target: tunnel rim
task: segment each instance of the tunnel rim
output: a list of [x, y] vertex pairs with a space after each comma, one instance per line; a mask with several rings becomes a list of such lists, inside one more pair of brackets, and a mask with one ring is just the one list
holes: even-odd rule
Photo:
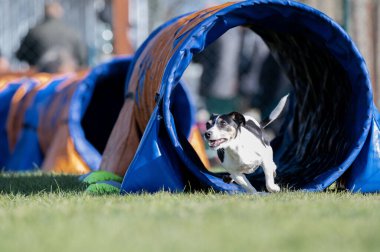
[[[354, 143], [349, 149], [344, 159], [340, 163], [338, 167], [332, 167], [327, 170], [328, 173], [333, 168], [335, 172], [328, 177], [323, 184], [307, 188], [308, 191], [319, 191], [323, 189], [340, 177], [349, 167], [355, 160], [363, 146], [368, 135], [371, 125], [371, 120], [373, 116], [372, 105], [373, 105], [372, 90], [367, 69], [364, 60], [359, 51], [347, 33], [333, 20], [323, 13], [309, 6], [297, 2], [277, 0], [249, 0], [251, 1], [239, 2], [223, 8], [204, 20], [193, 29], [187, 38], [173, 54], [166, 66], [159, 87], [160, 93], [160, 97], [163, 101], [163, 114], [165, 127], [169, 134], [170, 141], [175, 147], [177, 153], [185, 164], [190, 164], [190, 168], [197, 173], [199, 179], [205, 181], [210, 186], [217, 190], [228, 191], [232, 188], [224, 189], [208, 178], [209, 174], [205, 173], [200, 174], [199, 170], [191, 159], [184, 152], [183, 147], [179, 144], [178, 137], [175, 131], [175, 125], [171, 118], [170, 107], [170, 100], [171, 90], [177, 83], [190, 63], [190, 59], [182, 65], [183, 69], [179, 72], [181, 60], [185, 53], [190, 53], [192, 58], [196, 50], [201, 51], [206, 47], [204, 39], [198, 46], [192, 45], [189, 41], [193, 38], [200, 32], [201, 28], [213, 22], [219, 17], [224, 17], [240, 8], [258, 6], [277, 7], [287, 10], [288, 8], [293, 12], [297, 12], [317, 18], [320, 23], [328, 24], [328, 30], [333, 31], [339, 34], [339, 39], [343, 39], [345, 45], [354, 58], [349, 60], [353, 62], [360, 70], [356, 71], [355, 77], [361, 76], [357, 84], [354, 77], [345, 67], [344, 70], [347, 74], [350, 87], [360, 87], [362, 97], [359, 105], [365, 105], [359, 109], [358, 106], [351, 108], [361, 120], [361, 134], [358, 133], [352, 141]], [[137, 68], [136, 63], [142, 52], [150, 48], [147, 48], [154, 37], [159, 36], [162, 31], [167, 27], [173, 24], [181, 18], [196, 12], [191, 12], [172, 19], [162, 25], [152, 32], [139, 48], [132, 63], [126, 82], [127, 86], [130, 81], [131, 73]], [[337, 56], [332, 48], [327, 48], [341, 66], [345, 66], [347, 60]], [[233, 25], [227, 28], [223, 28], [221, 35], [230, 29], [238, 26], [242, 26], [248, 22]], [[318, 33], [320, 41], [323, 37], [320, 31]], [[359, 116], [359, 111], [366, 115]]]

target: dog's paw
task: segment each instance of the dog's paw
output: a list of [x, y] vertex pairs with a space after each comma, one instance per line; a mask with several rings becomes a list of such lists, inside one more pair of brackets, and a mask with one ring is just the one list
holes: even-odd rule
[[272, 184], [274, 185], [267, 185], [267, 190], [272, 193], [279, 192], [280, 192], [281, 189], [280, 188], [277, 184]]

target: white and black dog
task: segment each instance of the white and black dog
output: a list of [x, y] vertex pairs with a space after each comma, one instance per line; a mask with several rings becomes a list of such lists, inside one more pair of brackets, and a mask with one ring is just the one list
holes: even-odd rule
[[223, 166], [230, 175], [230, 182], [234, 181], [245, 189], [248, 193], [255, 193], [256, 189], [252, 186], [244, 174], [253, 173], [258, 167], [262, 167], [265, 175], [266, 187], [269, 192], [280, 192], [280, 187], [274, 181], [277, 167], [273, 160], [273, 151], [268, 141], [265, 139], [264, 128], [278, 118], [284, 108], [288, 98], [287, 94], [280, 101], [276, 107], [271, 113], [268, 119], [259, 124], [254, 118], [235, 112], [219, 115], [213, 114], [210, 119], [206, 124], [207, 132], [206, 130], [205, 137], [209, 145], [212, 149], [217, 150], [218, 156], [221, 161]]

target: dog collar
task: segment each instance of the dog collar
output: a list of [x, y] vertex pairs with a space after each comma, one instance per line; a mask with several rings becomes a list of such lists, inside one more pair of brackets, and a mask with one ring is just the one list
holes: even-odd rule
[[222, 163], [224, 162], [224, 158], [225, 152], [224, 148], [221, 148], [217, 150], [217, 154], [219, 158]]

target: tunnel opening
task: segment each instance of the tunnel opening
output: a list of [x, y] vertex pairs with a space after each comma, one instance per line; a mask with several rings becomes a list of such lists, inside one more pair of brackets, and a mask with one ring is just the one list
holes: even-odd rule
[[[264, 119], [285, 92], [291, 92], [291, 101], [280, 121], [274, 123], [275, 138], [271, 144], [274, 150], [274, 160], [278, 167], [276, 182], [288, 188], [299, 189], [304, 187], [320, 174], [341, 164], [347, 156], [352, 145], [352, 139], [346, 124], [349, 120], [349, 110], [352, 93], [352, 89], [345, 71], [325, 47], [314, 43], [308, 38], [301, 34], [296, 35], [292, 34], [274, 32], [250, 26], [250, 30], [261, 37], [270, 51], [270, 58], [276, 61], [276, 70], [287, 76], [287, 82], [273, 86], [282, 90], [266, 88], [264, 92], [273, 92], [267, 95], [272, 102], [264, 102], [264, 107], [260, 107]], [[265, 186], [264, 175], [262, 169], [258, 169], [252, 174], [248, 174], [248, 178], [253, 185], [264, 190]], [[215, 45], [226, 34], [224, 34], [195, 56], [195, 62], [200, 62], [199, 58], [209, 59], [211, 54], [216, 54]], [[176, 127], [179, 131], [183, 124], [177, 118]], [[206, 66], [203, 70], [212, 72], [209, 74], [219, 74]], [[211, 78], [202, 76], [208, 84], [212, 82]], [[214, 158], [214, 166], [219, 167], [220, 163]], [[258, 78], [259, 82], [265, 82], [268, 78]], [[225, 173], [215, 173], [217, 177], [222, 177]], [[236, 104], [230, 104], [230, 108], [237, 108]], [[265, 72], [271, 71], [269, 69], [261, 69]], [[215, 107], [210, 114], [219, 109]], [[259, 83], [264, 86], [271, 83]], [[249, 109], [242, 104], [241, 108]], [[291, 83], [291, 88], [285, 87]], [[213, 61], [211, 65], [218, 64]], [[215, 60], [221, 60], [217, 56]], [[261, 120], [259, 115], [256, 119]], [[206, 89], [211, 87], [206, 85]], [[241, 97], [236, 100], [241, 101]], [[236, 27], [230, 30], [240, 28]], [[267, 66], [263, 64], [263, 68]], [[176, 118], [176, 114], [172, 115]]]
[[126, 74], [128, 68], [129, 62], [123, 61], [116, 61], [110, 65], [103, 66], [104, 69], [100, 71], [94, 72], [97, 76], [93, 81], [93, 91], [85, 111], [81, 120], [81, 124], [85, 137], [90, 144], [101, 154], [103, 153], [109, 137], [118, 117], [120, 111], [124, 103], [125, 99], [124, 95]]

